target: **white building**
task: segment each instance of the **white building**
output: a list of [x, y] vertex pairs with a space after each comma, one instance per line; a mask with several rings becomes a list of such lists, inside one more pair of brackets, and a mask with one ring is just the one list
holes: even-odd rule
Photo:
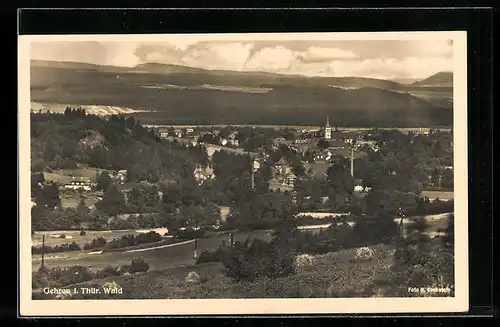
[[90, 179], [86, 178], [83, 178], [79, 179], [74, 179], [69, 182], [69, 183], [64, 185], [64, 188], [68, 189], [72, 189], [76, 190], [80, 189], [81, 190], [90, 191], [91, 189], [91, 184]]
[[332, 133], [332, 129], [329, 123], [329, 118], [327, 115], [327, 119], [326, 124], [324, 130], [324, 138], [327, 139], [331, 139]]
[[201, 167], [203, 166], [199, 165], [198, 164], [193, 173], [193, 175], [198, 184], [201, 185], [207, 180], [211, 180], [215, 179], [215, 177], [214, 170], [210, 164], [206, 167]]

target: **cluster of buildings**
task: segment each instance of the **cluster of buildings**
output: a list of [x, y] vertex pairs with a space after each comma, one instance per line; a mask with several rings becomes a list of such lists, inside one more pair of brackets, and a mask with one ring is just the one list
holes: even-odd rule
[[[66, 174], [61, 171], [60, 173], [44, 173], [44, 181], [54, 182], [60, 189], [65, 190], [71, 190], [92, 191], [97, 184], [97, 172], [95, 177], [81, 176], [77, 174]], [[124, 185], [127, 179], [127, 170], [120, 170], [118, 171], [106, 171], [113, 182], [114, 183]]]

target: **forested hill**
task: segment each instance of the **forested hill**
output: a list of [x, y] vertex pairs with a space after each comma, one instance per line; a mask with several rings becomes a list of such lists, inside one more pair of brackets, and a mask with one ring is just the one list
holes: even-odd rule
[[74, 168], [78, 164], [87, 164], [92, 167], [117, 170], [126, 169], [131, 180], [156, 182], [161, 179], [167, 179], [179, 180], [191, 175], [195, 164], [206, 160], [206, 154], [203, 148], [197, 147], [191, 147], [187, 149], [182, 145], [170, 144], [166, 145], [151, 131], [144, 127], [132, 117], [126, 118], [112, 115], [108, 120], [92, 115], [86, 115], [83, 109], [67, 109], [65, 114], [33, 114], [31, 118], [31, 168], [32, 172], [55, 169], [68, 168]]
[[330, 116], [332, 124], [349, 127], [415, 127], [448, 126], [453, 125], [452, 95], [452, 88], [435, 88], [415, 85], [407, 86], [386, 80], [352, 77], [313, 77], [252, 72], [212, 71], [172, 65], [146, 64], [130, 68], [91, 65], [74, 63], [32, 62], [30, 73], [31, 101], [46, 105], [55, 104], [85, 106], [89, 105], [122, 107], [140, 110], [134, 116], [146, 124], [243, 124], [266, 125], [316, 125], [323, 122], [326, 116]]
[[415, 82], [411, 85], [416, 86], [423, 86], [444, 87], [452, 87], [453, 85], [453, 73], [451, 72], [439, 72], [423, 80]]

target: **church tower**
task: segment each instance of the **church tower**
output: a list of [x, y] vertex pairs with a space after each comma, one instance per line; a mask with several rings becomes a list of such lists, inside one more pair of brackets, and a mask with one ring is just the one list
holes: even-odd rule
[[327, 139], [331, 139], [332, 128], [331, 127], [329, 121], [329, 116], [327, 116], [327, 119], [326, 124], [324, 130], [324, 138]]

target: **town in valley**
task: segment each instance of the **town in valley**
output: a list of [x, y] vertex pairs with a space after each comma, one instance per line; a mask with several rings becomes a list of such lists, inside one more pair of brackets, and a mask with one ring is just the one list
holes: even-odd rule
[[[193, 67], [145, 63], [129, 68], [73, 62], [32, 60], [31, 147], [31, 238], [33, 299], [115, 299], [208, 298], [405, 297], [428, 296], [416, 290], [428, 289], [432, 296], [454, 296], [454, 143], [452, 114], [452, 73], [439, 71], [405, 84], [392, 79], [372, 78], [301, 77], [258, 72], [205, 70]], [[82, 292], [49, 292], [43, 290], [76, 288]], [[312, 46], [298, 60], [315, 55]]]

